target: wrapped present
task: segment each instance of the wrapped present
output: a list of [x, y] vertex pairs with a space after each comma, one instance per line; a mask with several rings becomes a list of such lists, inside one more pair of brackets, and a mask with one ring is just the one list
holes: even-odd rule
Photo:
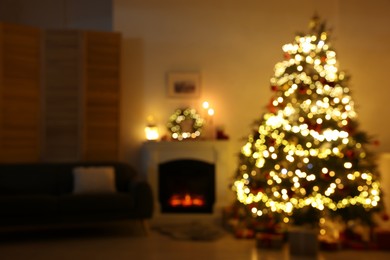
[[343, 248], [346, 248], [356, 250], [377, 250], [378, 248], [377, 244], [372, 242], [356, 241], [352, 241], [346, 240], [348, 241], [344, 241], [343, 246]]
[[377, 245], [378, 249], [385, 250], [390, 250], [390, 229], [378, 229], [374, 231], [373, 238], [374, 243]]
[[239, 238], [250, 239], [254, 238], [255, 234], [255, 233], [253, 229], [243, 228], [237, 228], [234, 233], [236, 238]]
[[298, 228], [299, 229], [294, 229], [289, 232], [289, 242], [290, 254], [293, 255], [316, 256], [318, 252], [319, 246], [317, 235], [318, 233], [316, 229], [312, 229]]
[[283, 245], [284, 240], [284, 236], [283, 234], [273, 233], [262, 233], [260, 232], [256, 234], [256, 246], [259, 248], [278, 249], [280, 249]]
[[342, 242], [339, 240], [319, 240], [319, 245], [322, 250], [330, 251], [334, 251], [341, 250], [342, 248]]

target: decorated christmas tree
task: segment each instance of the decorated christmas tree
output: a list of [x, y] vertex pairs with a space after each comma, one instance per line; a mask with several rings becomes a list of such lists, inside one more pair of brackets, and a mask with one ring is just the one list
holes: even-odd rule
[[233, 186], [237, 196], [237, 203], [241, 216], [252, 225], [264, 223], [263, 227], [271, 227], [281, 223], [296, 224], [318, 224], [323, 217], [341, 216], [344, 221], [359, 219], [369, 224], [373, 213], [382, 208], [380, 183], [374, 155], [369, 149], [373, 142], [369, 136], [359, 128], [357, 115], [349, 86], [349, 75], [339, 70], [335, 52], [329, 42], [330, 35], [325, 23], [314, 17], [310, 23], [310, 33], [297, 35], [292, 43], [283, 46], [284, 60], [275, 65], [274, 74], [270, 81], [273, 95], [267, 111], [254, 125], [253, 130], [240, 152], [238, 166]]

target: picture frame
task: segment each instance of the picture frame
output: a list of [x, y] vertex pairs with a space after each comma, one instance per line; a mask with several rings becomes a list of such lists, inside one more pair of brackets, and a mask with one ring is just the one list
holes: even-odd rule
[[170, 72], [167, 77], [168, 93], [168, 97], [175, 98], [196, 98], [200, 97], [200, 73], [196, 72]]

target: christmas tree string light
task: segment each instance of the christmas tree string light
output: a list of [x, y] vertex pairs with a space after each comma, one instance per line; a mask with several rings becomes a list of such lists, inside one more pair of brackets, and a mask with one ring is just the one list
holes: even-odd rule
[[355, 108], [348, 85], [349, 76], [339, 70], [335, 52], [329, 43], [329, 35], [325, 28], [325, 23], [320, 23], [316, 16], [311, 22], [310, 34], [296, 36], [293, 42], [283, 46], [284, 60], [275, 65], [274, 74], [270, 81], [273, 97], [268, 110], [257, 123], [256, 127], [241, 150], [239, 164], [233, 186], [238, 201], [245, 206], [254, 218], [271, 217], [287, 223], [300, 218], [308, 221], [317, 222], [324, 211], [341, 215], [344, 219], [361, 218], [368, 221], [372, 212], [381, 208], [381, 190], [379, 177], [373, 157], [368, 148], [370, 140], [366, 134], [359, 130]]

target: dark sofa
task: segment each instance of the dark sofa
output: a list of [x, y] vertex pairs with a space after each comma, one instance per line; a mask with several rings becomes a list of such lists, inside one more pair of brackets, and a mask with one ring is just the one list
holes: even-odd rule
[[[81, 162], [79, 163], [36, 163], [14, 164], [0, 164], [0, 226], [26, 225], [68, 223], [75, 223], [113, 220], [134, 219], [145, 220], [152, 217], [153, 207], [152, 191], [148, 183], [137, 180], [137, 175], [133, 168], [128, 164], [116, 162], [101, 162], [97, 163], [89, 162]], [[104, 167], [108, 166], [114, 169], [115, 192], [96, 192], [74, 193], [74, 176], [73, 172], [76, 167]]]

